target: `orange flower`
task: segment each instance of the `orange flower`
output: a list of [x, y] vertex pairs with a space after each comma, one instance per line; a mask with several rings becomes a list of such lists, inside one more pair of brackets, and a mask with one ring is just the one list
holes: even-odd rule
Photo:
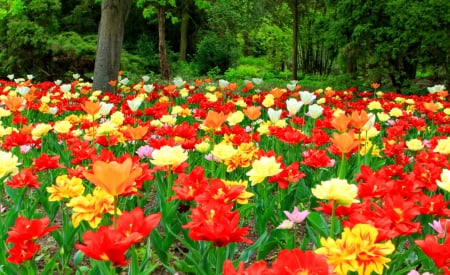
[[127, 128], [126, 131], [133, 140], [139, 140], [143, 138], [147, 133], [149, 128], [146, 126], [138, 126], [134, 128], [130, 127]]
[[343, 113], [338, 116], [333, 118], [331, 122], [332, 126], [340, 132], [346, 132], [351, 121], [351, 119], [344, 113]]
[[370, 118], [365, 110], [360, 111], [362, 112], [354, 111], [353, 111], [350, 117], [351, 121], [351, 125], [352, 125], [357, 129], [361, 129], [370, 119]]
[[254, 88], [254, 86], [253, 82], [247, 81], [249, 82], [246, 82], [245, 86], [247, 90], [250, 90]]
[[337, 93], [333, 90], [326, 90], [324, 91], [325, 97], [332, 97]]
[[131, 158], [127, 158], [124, 162], [120, 163], [113, 161], [109, 162], [97, 161], [93, 163], [93, 174], [91, 173], [83, 172], [83, 175], [91, 182], [104, 190], [109, 194], [113, 196], [117, 196], [123, 193], [131, 188], [136, 178], [142, 174], [142, 169], [138, 167], [132, 171], [133, 165]]
[[200, 86], [203, 82], [204, 81], [200, 79], [196, 79], [195, 82], [196, 86]]
[[96, 102], [89, 101], [85, 101], [83, 105], [81, 105], [81, 108], [88, 114], [92, 116], [94, 116], [100, 111], [101, 107], [100, 102], [96, 101]]
[[271, 94], [275, 97], [273, 98], [280, 98], [286, 91], [283, 89], [277, 88], [275, 88], [271, 90], [270, 93]]
[[11, 112], [17, 112], [21, 108], [24, 101], [23, 100], [21, 97], [8, 95], [6, 99], [4, 99], [4, 102], [8, 108]]
[[206, 83], [210, 83], [211, 81], [211, 79], [209, 78], [205, 78], [204, 81]]
[[261, 115], [260, 107], [252, 106], [250, 106], [243, 110], [244, 113], [249, 119], [253, 121], [259, 118]]
[[117, 85], [117, 81], [116, 80], [112, 80], [107, 83], [111, 86], [114, 87]]
[[435, 112], [439, 110], [440, 106], [439, 104], [432, 102], [425, 102], [424, 105], [425, 109], [427, 109], [429, 111], [434, 113]]
[[209, 129], [215, 129], [213, 130], [220, 128], [222, 124], [226, 121], [227, 117], [227, 115], [226, 115], [222, 112], [219, 113], [211, 110], [209, 110], [203, 123], [205, 127], [206, 127]]
[[359, 142], [359, 141], [354, 138], [354, 135], [353, 131], [349, 131], [351, 132], [347, 132], [340, 134], [339, 134], [335, 132], [334, 131], [333, 136], [331, 139], [332, 143], [336, 146], [341, 153], [344, 154], [351, 152], [352, 150], [358, 146]]
[[380, 87], [380, 83], [374, 82], [375, 83], [371, 83], [371, 87], [375, 89], [378, 89]]

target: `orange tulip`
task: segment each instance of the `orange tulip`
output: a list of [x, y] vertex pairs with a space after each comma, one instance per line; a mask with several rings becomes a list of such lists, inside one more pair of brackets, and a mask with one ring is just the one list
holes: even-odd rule
[[85, 101], [83, 105], [81, 105], [81, 108], [88, 114], [93, 116], [97, 114], [100, 111], [101, 107], [100, 102], [96, 101], [96, 102], [89, 101]]
[[351, 121], [351, 119], [345, 114], [343, 113], [338, 116], [333, 118], [331, 122], [332, 126], [340, 132], [346, 132]]
[[278, 88], [275, 88], [271, 90], [270, 93], [271, 94], [275, 97], [273, 98], [280, 98], [286, 91], [286, 90]]
[[259, 118], [261, 115], [260, 107], [252, 106], [250, 106], [243, 110], [244, 113], [249, 119], [253, 121]]
[[427, 109], [429, 111], [434, 113], [435, 112], [439, 110], [440, 106], [439, 104], [432, 102], [425, 102], [424, 105], [425, 109]]
[[8, 108], [11, 112], [17, 112], [21, 108], [24, 101], [21, 97], [8, 95], [6, 99], [4, 99], [4, 102]]
[[370, 118], [365, 110], [360, 111], [362, 112], [354, 111], [353, 111], [350, 117], [351, 121], [351, 125], [352, 125], [357, 129], [361, 129], [370, 119]]
[[209, 129], [216, 129], [220, 128], [222, 124], [226, 121], [227, 117], [227, 115], [226, 115], [222, 112], [219, 113], [211, 110], [209, 110], [203, 123], [205, 127], [206, 127]]
[[371, 83], [371, 87], [375, 89], [378, 89], [380, 87], [380, 83], [374, 82], [375, 83]]
[[129, 126], [126, 130], [127, 132], [133, 140], [139, 140], [141, 139], [147, 134], [149, 127], [145, 126], [138, 126], [134, 128], [130, 127]]
[[358, 146], [359, 142], [359, 141], [354, 138], [354, 135], [353, 131], [349, 131], [351, 132], [347, 132], [340, 134], [339, 134], [335, 132], [334, 131], [333, 136], [331, 139], [332, 143], [336, 146], [341, 153], [344, 154], [351, 152], [352, 150]]
[[97, 186], [101, 188], [110, 195], [115, 196], [122, 194], [131, 188], [136, 178], [142, 174], [142, 169], [139, 167], [133, 170], [133, 164], [131, 158], [127, 158], [124, 162], [120, 163], [113, 161], [110, 162], [96, 161], [93, 164], [93, 173], [83, 172], [84, 177]]
[[196, 86], [198, 86], [202, 85], [203, 81], [204, 80], [198, 79], [196, 79], [195, 82]]
[[112, 80], [108, 82], [109, 85], [113, 87], [115, 87], [117, 85], [117, 81], [113, 80]]

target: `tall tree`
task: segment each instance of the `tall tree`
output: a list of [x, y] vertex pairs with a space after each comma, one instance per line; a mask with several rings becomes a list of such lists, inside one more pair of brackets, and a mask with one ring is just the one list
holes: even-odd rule
[[145, 18], [152, 18], [156, 14], [158, 21], [158, 48], [160, 60], [160, 68], [161, 78], [166, 80], [170, 79], [171, 76], [169, 63], [167, 55], [167, 45], [165, 36], [165, 32], [166, 17], [170, 17], [174, 23], [178, 19], [171, 14], [168, 10], [170, 8], [176, 7], [176, 3], [175, 0], [138, 0], [137, 5], [144, 8], [143, 14]]
[[119, 69], [120, 69], [120, 60], [126, 21], [128, 16], [131, 5], [131, 0], [102, 0], [101, 11], [101, 18], [99, 26], [98, 35], [96, 56], [94, 72], [93, 89], [104, 91], [111, 90], [111, 86], [107, 83], [110, 81], [117, 81]]

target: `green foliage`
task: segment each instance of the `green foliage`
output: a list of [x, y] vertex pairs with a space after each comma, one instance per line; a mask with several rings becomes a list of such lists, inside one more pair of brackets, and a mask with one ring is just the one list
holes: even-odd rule
[[220, 73], [224, 73], [228, 68], [233, 66], [237, 59], [237, 54], [235, 46], [232, 37], [228, 36], [220, 37], [216, 34], [209, 31], [201, 40], [198, 45], [197, 52], [195, 56], [195, 62], [198, 66], [200, 74], [205, 74], [213, 68], [217, 66], [220, 70]]

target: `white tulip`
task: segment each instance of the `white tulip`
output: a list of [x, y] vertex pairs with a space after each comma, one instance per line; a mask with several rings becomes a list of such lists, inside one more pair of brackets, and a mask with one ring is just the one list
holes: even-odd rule
[[307, 115], [308, 115], [314, 119], [316, 119], [322, 115], [324, 108], [321, 106], [317, 104], [312, 104], [314, 105], [310, 105], [308, 111]]
[[275, 123], [279, 121], [282, 113], [282, 110], [274, 110], [273, 108], [269, 108], [268, 110], [268, 114], [269, 118], [272, 123]]
[[299, 101], [294, 98], [288, 98], [290, 99], [286, 100], [286, 107], [290, 115], [294, 115], [300, 110], [303, 105], [303, 102], [301, 101]]
[[301, 91], [299, 92], [301, 100], [305, 105], [309, 105], [310, 104], [316, 99], [316, 95], [307, 91]]

